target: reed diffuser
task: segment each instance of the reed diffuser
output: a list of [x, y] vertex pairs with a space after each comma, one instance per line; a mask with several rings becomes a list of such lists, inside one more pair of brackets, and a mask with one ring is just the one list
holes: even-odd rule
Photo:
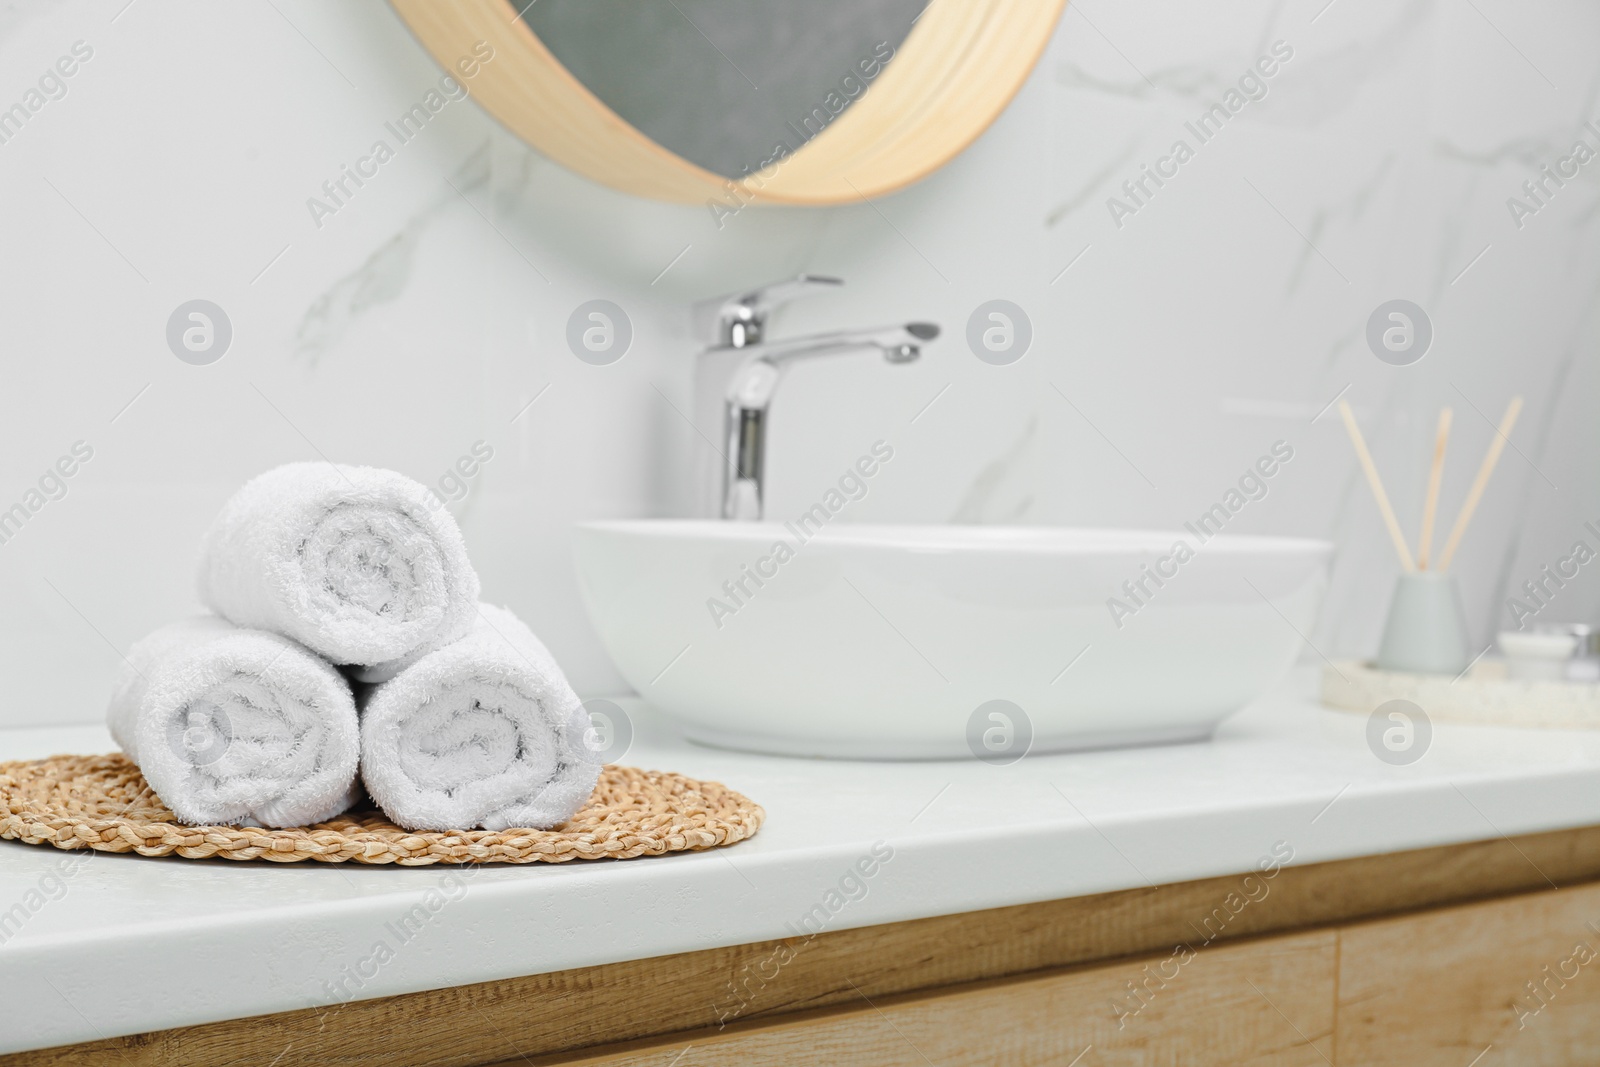
[[1522, 408], [1522, 397], [1514, 396], [1506, 409], [1461, 509], [1435, 562], [1432, 551], [1440, 488], [1453, 417], [1450, 407], [1443, 408], [1439, 417], [1416, 555], [1412, 554], [1354, 414], [1346, 401], [1339, 401], [1340, 412], [1403, 569], [1392, 598], [1376, 663], [1380, 669], [1420, 673], [1461, 674], [1472, 663], [1459, 587], [1448, 569], [1487, 487]]

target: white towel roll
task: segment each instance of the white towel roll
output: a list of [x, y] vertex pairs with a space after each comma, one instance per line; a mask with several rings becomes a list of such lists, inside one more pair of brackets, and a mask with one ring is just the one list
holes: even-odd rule
[[331, 666], [291, 640], [272, 633], [238, 628], [209, 615], [162, 627], [131, 647], [116, 682], [106, 718], [114, 738], [179, 820], [190, 825], [235, 824], [288, 827], [324, 821], [346, 811], [358, 796], [359, 726], [350, 686]]
[[552, 828], [566, 821], [588, 800], [597, 780], [601, 764], [591, 744], [589, 718], [547, 649], [509, 610], [481, 604], [478, 621], [465, 639], [425, 655], [390, 680], [361, 692], [362, 776], [370, 794], [396, 824], [415, 830]]
[[307, 461], [281, 466], [252, 479], [228, 501], [204, 537], [197, 585], [202, 603], [237, 625], [286, 634], [337, 664], [372, 666], [443, 646], [467, 634], [475, 618], [479, 584], [457, 525], [447, 510], [431, 506], [424, 486], [394, 471]]

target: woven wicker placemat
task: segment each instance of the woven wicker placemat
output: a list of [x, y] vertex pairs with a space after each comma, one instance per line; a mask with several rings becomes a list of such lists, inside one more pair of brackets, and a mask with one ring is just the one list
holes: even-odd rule
[[397, 827], [368, 802], [335, 819], [307, 827], [280, 829], [181, 825], [154, 794], [135, 765], [120, 753], [96, 756], [62, 755], [40, 760], [0, 763], [0, 838], [58, 847], [198, 859], [346, 862], [411, 865], [484, 862], [517, 864], [585, 859], [620, 859], [713, 848], [753, 836], [765, 819], [762, 807], [717, 783], [696, 781], [678, 774], [607, 765], [588, 803], [559, 830], [526, 829], [414, 832]]

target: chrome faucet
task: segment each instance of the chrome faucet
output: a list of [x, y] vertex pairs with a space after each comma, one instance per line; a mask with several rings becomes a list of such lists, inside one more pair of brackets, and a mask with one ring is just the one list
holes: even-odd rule
[[867, 329], [826, 332], [776, 342], [765, 339], [769, 312], [793, 299], [834, 289], [842, 285], [841, 279], [803, 274], [791, 279], [695, 304], [693, 310], [695, 330], [710, 343], [696, 364], [696, 424], [712, 425], [717, 407], [721, 407], [721, 449], [720, 476], [712, 480], [716, 488], [715, 513], [725, 520], [759, 520], [763, 517], [767, 416], [775, 392], [789, 364], [815, 356], [876, 349], [891, 363], [908, 363], [920, 357], [921, 343], [935, 339], [941, 331], [934, 323], [918, 322]]

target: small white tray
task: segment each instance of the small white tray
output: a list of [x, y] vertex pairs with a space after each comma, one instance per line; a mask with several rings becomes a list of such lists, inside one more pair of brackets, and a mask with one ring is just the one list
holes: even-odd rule
[[1503, 662], [1482, 661], [1463, 677], [1385, 671], [1360, 661], [1342, 661], [1323, 668], [1320, 700], [1330, 708], [1368, 714], [1388, 700], [1405, 699], [1419, 706], [1430, 718], [1471, 723], [1547, 729], [1600, 729], [1600, 683], [1588, 682], [1508, 680]]

